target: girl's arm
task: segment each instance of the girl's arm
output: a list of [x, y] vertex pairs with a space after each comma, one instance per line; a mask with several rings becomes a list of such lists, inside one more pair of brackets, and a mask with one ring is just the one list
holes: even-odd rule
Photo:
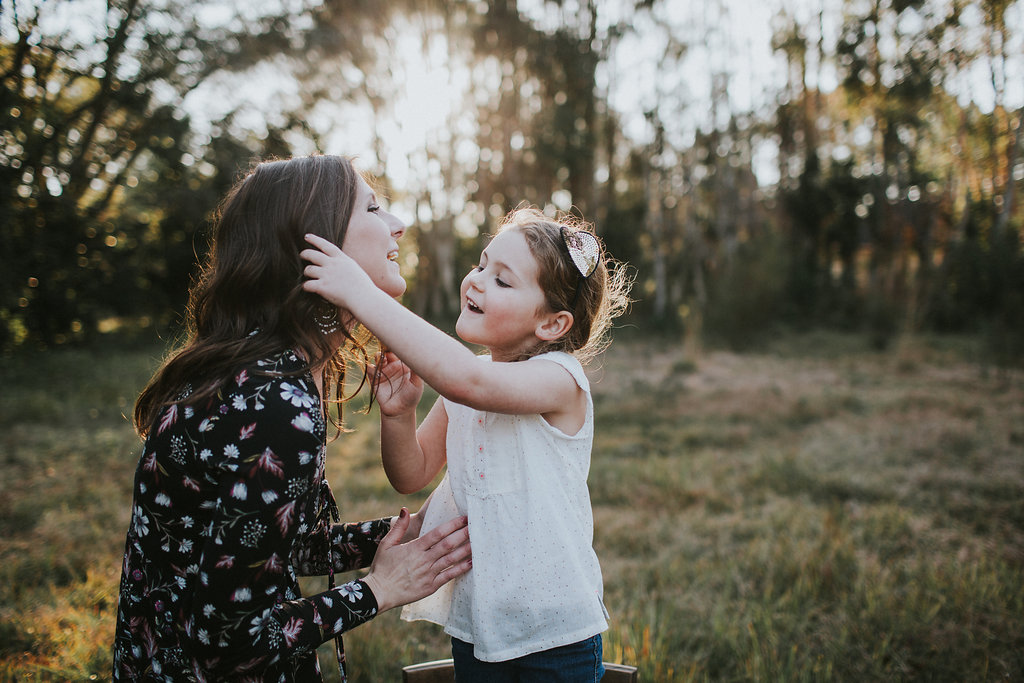
[[406, 494], [420, 491], [431, 482], [446, 462], [446, 447], [447, 415], [442, 401], [438, 399], [417, 430], [415, 426], [415, 412], [406, 415], [392, 416], [381, 415], [381, 449], [383, 466], [390, 482], [398, 492]]
[[468, 348], [410, 311], [375, 286], [367, 274], [334, 244], [320, 237], [307, 235], [306, 240], [317, 248], [302, 250], [301, 257], [310, 262], [303, 273], [309, 278], [302, 287], [348, 311], [393, 351], [418, 375], [446, 398], [479, 410], [509, 414], [561, 415], [570, 406], [578, 405], [580, 391], [568, 371], [552, 362], [505, 363], [480, 361]]
[[416, 407], [422, 394], [422, 381], [390, 351], [382, 359], [377, 369], [377, 397], [381, 418], [381, 449], [383, 466], [391, 484], [399, 492], [405, 494], [417, 492], [430, 483], [447, 460], [445, 446], [447, 418], [442, 401], [436, 402], [418, 429], [416, 423]]

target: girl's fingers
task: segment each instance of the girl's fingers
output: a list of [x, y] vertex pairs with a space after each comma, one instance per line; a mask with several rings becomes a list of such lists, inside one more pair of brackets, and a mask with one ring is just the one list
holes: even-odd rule
[[311, 249], [304, 249], [299, 254], [300, 258], [314, 265], [323, 265], [330, 259], [329, 255], [322, 251]]
[[317, 247], [319, 250], [328, 255], [334, 255], [341, 252], [337, 245], [322, 237], [312, 234], [305, 234], [305, 240], [309, 243]]

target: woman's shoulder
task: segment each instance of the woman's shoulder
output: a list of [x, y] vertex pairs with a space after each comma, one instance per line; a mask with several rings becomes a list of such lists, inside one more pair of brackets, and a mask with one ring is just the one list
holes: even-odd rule
[[[286, 349], [256, 361], [241, 369], [225, 386], [222, 393], [232, 396], [236, 402], [242, 397], [253, 400], [252, 407], [259, 411], [274, 407], [289, 407], [302, 410], [313, 410], [319, 407], [319, 396], [312, 375], [305, 366], [305, 363], [295, 351]], [[238, 408], [245, 407], [239, 402]]]

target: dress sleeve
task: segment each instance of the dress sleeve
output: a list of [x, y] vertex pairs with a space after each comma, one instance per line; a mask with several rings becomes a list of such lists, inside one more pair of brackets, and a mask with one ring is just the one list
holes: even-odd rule
[[[194, 656], [204, 669], [220, 678], [254, 673], [274, 663], [311, 650], [327, 640], [372, 618], [377, 612], [377, 601], [364, 581], [353, 581], [304, 599], [298, 595], [291, 561], [298, 538], [307, 536], [309, 503], [320, 482], [318, 456], [322, 438], [309, 396], [284, 383], [285, 388], [262, 392], [258, 410], [226, 414], [217, 431], [231, 438], [214, 445], [226, 454], [220, 468], [219, 491], [198, 559], [197, 576], [186, 625]], [[360, 535], [359, 547], [365, 552], [375, 539], [371, 529]]]
[[[336, 573], [368, 568], [372, 564], [378, 545], [391, 528], [391, 518], [383, 518], [377, 520], [337, 524], [333, 525], [330, 534], [332, 548], [333, 568]], [[314, 538], [310, 538], [308, 542], [296, 547], [291, 558], [298, 576], [319, 576], [328, 573], [328, 561], [325, 551], [325, 544]]]

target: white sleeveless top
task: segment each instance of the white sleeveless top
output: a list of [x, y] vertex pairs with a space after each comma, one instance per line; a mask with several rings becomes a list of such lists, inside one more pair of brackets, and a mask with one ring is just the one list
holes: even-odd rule
[[448, 470], [433, 495], [422, 525], [422, 534], [456, 516], [467, 514], [474, 568], [426, 598], [403, 608], [402, 620], [427, 620], [444, 626], [447, 634], [473, 644], [475, 657], [484, 661], [503, 661], [583, 640], [606, 630], [608, 615], [603, 603], [603, 585], [600, 567], [593, 546], [593, 520], [587, 483], [593, 438], [594, 418], [589, 383], [578, 360], [565, 352], [549, 352], [521, 362], [555, 362], [566, 369], [588, 396], [585, 423], [576, 435], [567, 435], [537, 415], [507, 415], [478, 411], [443, 398], [448, 417], [446, 448]]

